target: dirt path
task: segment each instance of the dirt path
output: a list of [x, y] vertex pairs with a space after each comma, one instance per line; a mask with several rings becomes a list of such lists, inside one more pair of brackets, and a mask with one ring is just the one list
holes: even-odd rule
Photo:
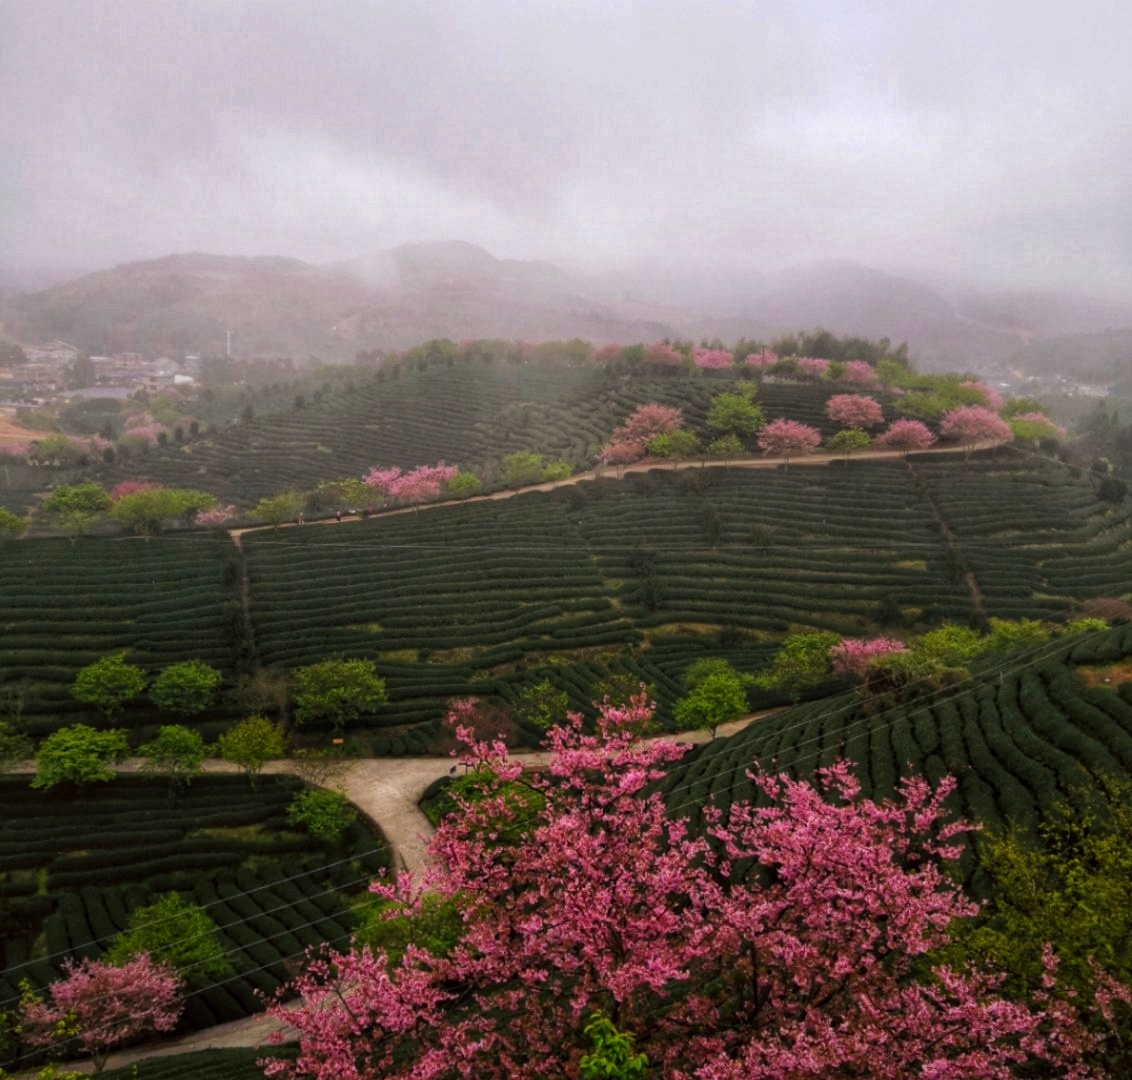
[[[531, 492], [545, 492], [604, 477], [622, 478], [627, 474], [645, 472], [656, 469], [677, 470], [712, 468], [743, 469], [768, 469], [821, 466], [847, 459], [845, 454], [822, 453], [790, 458], [749, 458], [725, 462], [648, 460], [625, 466], [596, 468], [575, 474], [563, 480], [541, 483], [460, 499], [447, 499], [414, 506], [375, 511], [370, 518], [384, 518], [477, 502], [502, 500]], [[297, 528], [313, 525], [323, 526], [363, 520], [363, 514], [342, 514], [341, 520], [332, 517], [308, 520], [301, 525], [297, 522], [282, 523], [278, 529]], [[852, 455], [853, 459], [880, 460], [900, 459], [905, 456], [902, 451], [871, 450]], [[271, 524], [230, 529], [229, 534], [237, 543], [244, 534], [277, 528]], [[916, 453], [949, 454], [968, 452], [962, 447], [933, 447]], [[989, 443], [972, 449], [980, 449], [994, 445]]]

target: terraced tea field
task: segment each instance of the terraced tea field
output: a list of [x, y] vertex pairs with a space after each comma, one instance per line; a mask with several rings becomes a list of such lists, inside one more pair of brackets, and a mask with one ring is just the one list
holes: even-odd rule
[[57, 978], [66, 959], [98, 958], [127, 923], [130, 911], [173, 889], [203, 907], [220, 927], [219, 939], [233, 973], [205, 981], [188, 998], [183, 1026], [196, 1029], [261, 1010], [260, 995], [269, 995], [290, 976], [288, 965], [324, 942], [344, 943], [355, 924], [347, 904], [388, 861], [384, 843], [356, 824], [341, 846], [328, 846], [288, 826], [285, 809], [302, 783], [289, 777], [263, 777], [254, 789], [242, 777], [204, 776], [174, 798], [165, 782], [124, 775], [111, 784], [90, 788], [77, 800], [73, 792], [29, 790], [26, 777], [0, 781], [0, 1010], [18, 998], [21, 979], [39, 988]]
[[[246, 533], [240, 546], [215, 535], [172, 533], [151, 540], [24, 541], [0, 547], [0, 581], [6, 600], [0, 682], [23, 692], [26, 719], [34, 735], [86, 715], [68, 696], [77, 669], [120, 648], [152, 673], [167, 662], [198, 656], [222, 669], [228, 681], [255, 665], [288, 669], [333, 655], [373, 657], [388, 683], [391, 701], [377, 717], [372, 748], [379, 754], [420, 753], [436, 747], [445, 699], [478, 693], [508, 704], [529, 684], [547, 677], [585, 710], [599, 681], [618, 674], [654, 684], [666, 719], [688, 662], [705, 655], [725, 655], [745, 671], [761, 668], [785, 633], [818, 627], [849, 635], [1002, 617], [1058, 618], [1081, 599], [1125, 595], [1132, 576], [1132, 532], [1128, 509], [1100, 502], [1084, 479], [1056, 463], [1003, 451], [972, 459], [862, 460], [788, 469], [698, 468], [612, 475], [559, 488], [335, 525]], [[153, 725], [160, 717], [139, 704], [123, 713], [126, 726]], [[230, 703], [204, 720], [210, 735], [232, 716]]]
[[[922, 775], [934, 782], [944, 775], [956, 776], [959, 785], [952, 804], [961, 815], [993, 827], [1012, 822], [1030, 826], [1058, 799], [1080, 805], [1099, 774], [1125, 778], [1132, 770], [1132, 682], [1090, 685], [1076, 673], [1079, 665], [1114, 664], [1132, 655], [1131, 624], [1103, 633], [1041, 647], [978, 667], [969, 681], [942, 699], [884, 708], [864, 708], [853, 693], [787, 710], [754, 724], [728, 740], [709, 744], [671, 772], [665, 783], [670, 805], [688, 812], [712, 800], [725, 807], [752, 794], [752, 784], [745, 774], [753, 761], [768, 769], [804, 774], [841, 757], [855, 762], [866, 794], [887, 796], [902, 775]], [[962, 867], [970, 874], [972, 862], [968, 853]]]

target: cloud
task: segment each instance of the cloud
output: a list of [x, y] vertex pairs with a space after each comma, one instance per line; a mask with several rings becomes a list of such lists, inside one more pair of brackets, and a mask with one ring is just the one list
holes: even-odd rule
[[0, 5], [5, 64], [0, 69], [0, 138], [11, 156], [0, 164], [0, 247], [18, 259], [102, 262], [187, 249], [335, 258], [414, 239], [465, 238], [507, 255], [609, 260], [649, 257], [765, 263], [838, 256], [1013, 281], [1132, 288], [1132, 249], [1126, 212], [1132, 150], [1124, 115], [1132, 84], [1122, 48], [1132, 17], [1123, 2], [1089, 0], [1062, 10], [1019, 3], [754, 0], [750, 3], [602, 0], [440, 2], [265, 0], [8, 0]]

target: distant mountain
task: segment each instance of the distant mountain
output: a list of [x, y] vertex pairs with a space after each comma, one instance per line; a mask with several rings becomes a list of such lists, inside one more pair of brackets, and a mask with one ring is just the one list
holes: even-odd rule
[[1132, 303], [1124, 305], [1066, 293], [991, 290], [925, 280], [847, 263], [825, 263], [786, 271], [665, 260], [614, 273], [569, 272], [548, 262], [499, 259], [476, 245], [458, 241], [409, 245], [322, 267], [283, 257], [253, 258], [192, 254], [122, 265], [29, 294], [7, 297], [0, 305], [5, 332], [27, 344], [61, 338], [92, 352], [134, 350], [149, 354], [221, 353], [230, 329], [235, 355], [249, 358], [317, 356], [325, 360], [349, 360], [359, 351], [403, 349], [433, 337], [547, 340], [580, 337], [597, 343], [642, 341], [673, 336], [734, 341], [742, 337], [764, 339], [820, 326], [837, 334], [906, 341], [917, 364], [927, 369], [1002, 371], [1039, 342], [1087, 331], [1132, 326]]
[[231, 329], [234, 353], [243, 357], [318, 356], [325, 360], [352, 359], [358, 350], [405, 348], [432, 337], [583, 338], [598, 341], [650, 339], [674, 332], [670, 327], [625, 316], [590, 296], [563, 271], [547, 263], [500, 260], [469, 243], [410, 245], [358, 260], [319, 267], [292, 259], [184, 254], [114, 267], [35, 293], [8, 298], [2, 308], [4, 324], [15, 339], [31, 343], [59, 337], [95, 354], [131, 350], [147, 353], [223, 353], [227, 331]]

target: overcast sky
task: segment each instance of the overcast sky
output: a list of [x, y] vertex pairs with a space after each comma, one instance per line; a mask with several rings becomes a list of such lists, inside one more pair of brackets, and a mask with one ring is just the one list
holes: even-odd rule
[[499, 255], [613, 263], [661, 255], [697, 263], [738, 260], [769, 265], [829, 257], [975, 278], [1132, 292], [1132, 7], [1127, 0], [727, 0], [511, 0], [0, 0], [0, 259], [9, 263], [98, 266], [177, 251], [288, 255], [326, 262], [417, 240], [467, 239]]

